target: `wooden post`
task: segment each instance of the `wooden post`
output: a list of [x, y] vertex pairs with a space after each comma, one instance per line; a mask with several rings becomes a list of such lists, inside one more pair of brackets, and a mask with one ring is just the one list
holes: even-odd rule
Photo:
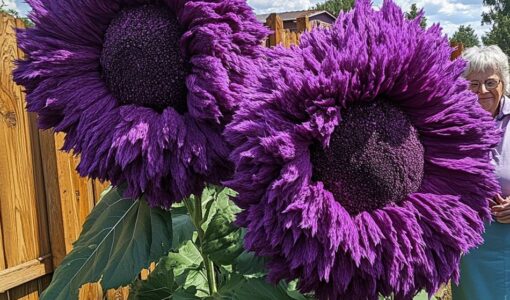
[[273, 33], [269, 35], [268, 44], [269, 47], [275, 46], [284, 42], [284, 31], [283, 22], [281, 18], [275, 13], [271, 13], [266, 20], [266, 24], [273, 32]]
[[310, 31], [312, 29], [310, 21], [308, 16], [305, 16], [297, 18], [296, 23], [297, 21], [297, 31], [298, 33], [302, 33], [306, 31]]

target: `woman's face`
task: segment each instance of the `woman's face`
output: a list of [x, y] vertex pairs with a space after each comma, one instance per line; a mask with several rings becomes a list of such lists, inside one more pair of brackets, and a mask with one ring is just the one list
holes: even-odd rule
[[483, 108], [494, 116], [498, 113], [498, 109], [500, 101], [503, 95], [503, 84], [500, 77], [496, 73], [494, 70], [488, 70], [484, 72], [474, 72], [468, 75], [467, 78], [470, 82], [470, 88], [473, 92], [477, 94], [479, 102], [482, 107]]

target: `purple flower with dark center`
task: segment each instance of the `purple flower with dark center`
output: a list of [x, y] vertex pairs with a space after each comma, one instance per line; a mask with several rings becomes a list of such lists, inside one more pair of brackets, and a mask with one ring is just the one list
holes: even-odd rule
[[359, 0], [352, 12], [341, 14], [332, 29], [317, 29], [303, 36], [299, 47], [285, 52], [293, 63], [282, 66], [277, 74], [268, 77], [267, 84], [276, 89], [272, 100], [247, 102], [224, 132], [227, 139], [235, 148], [231, 156], [236, 165], [235, 177], [226, 183], [239, 193], [236, 203], [245, 210], [238, 215], [237, 224], [247, 228], [245, 248], [268, 258], [269, 278], [273, 281], [298, 279], [301, 292], [314, 292], [319, 299], [377, 299], [378, 294], [394, 295], [396, 299], [410, 299], [423, 288], [431, 294], [451, 278], [458, 280], [458, 264], [461, 255], [482, 242], [483, 220], [489, 219], [488, 200], [499, 191], [488, 154], [500, 137], [491, 116], [478, 105], [476, 96], [467, 90], [467, 82], [460, 77], [465, 65], [464, 60], [449, 61], [451, 49], [438, 24], [425, 31], [420, 28], [420, 20], [406, 21], [399, 7], [387, 0], [379, 11], [373, 10], [368, 1]]
[[253, 59], [260, 56], [259, 45], [268, 32], [257, 20], [244, 0], [213, 0], [209, 1], [187, 0], [110, 0], [106, 1], [64, 0], [27, 0], [33, 9], [31, 17], [36, 27], [18, 32], [19, 44], [27, 59], [20, 61], [14, 75], [15, 80], [27, 89], [27, 110], [38, 113], [40, 127], [66, 133], [64, 149], [82, 155], [78, 170], [81, 175], [110, 181], [115, 185], [127, 183], [126, 197], [139, 197], [143, 192], [151, 205], [169, 207], [172, 203], [201, 190], [205, 182], [218, 183], [231, 173], [232, 167], [228, 160], [229, 150], [221, 135], [244, 93], [255, 81], [255, 71]]

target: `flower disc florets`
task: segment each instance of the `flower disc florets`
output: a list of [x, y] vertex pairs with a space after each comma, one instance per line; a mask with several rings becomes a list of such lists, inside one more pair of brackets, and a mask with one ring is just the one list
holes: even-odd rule
[[109, 0], [95, 1], [63, 0], [26, 0], [33, 7], [30, 16], [36, 26], [18, 32], [18, 44], [26, 55], [14, 73], [14, 80], [26, 88], [27, 110], [37, 113], [40, 127], [46, 129], [50, 128], [66, 134], [63, 149], [81, 155], [77, 169], [81, 175], [110, 181], [114, 185], [126, 184], [125, 196], [131, 198], [143, 196], [153, 206], [170, 207], [172, 203], [201, 191], [206, 183], [217, 184], [232, 174], [232, 164], [228, 161], [229, 147], [222, 137], [223, 128], [231, 119], [245, 93], [256, 86], [260, 69], [254, 66], [262, 54], [260, 44], [269, 32], [257, 19], [244, 0]]
[[348, 212], [354, 215], [364, 211], [368, 212], [384, 207], [388, 204], [401, 202], [410, 194], [417, 191], [420, 186], [423, 177], [424, 159], [424, 150], [419, 140], [417, 131], [403, 112], [393, 105], [386, 101], [377, 101], [369, 103], [357, 103], [346, 108], [340, 123], [333, 132], [329, 141], [329, 145], [324, 149], [319, 143], [313, 144], [310, 155], [313, 168], [313, 180], [322, 182]]
[[185, 59], [179, 46], [179, 42], [184, 32], [174, 15], [168, 7], [152, 5], [144, 5], [123, 9], [111, 22], [106, 32], [101, 57], [102, 72], [106, 82], [112, 93], [121, 104], [132, 104], [150, 107], [160, 110], [170, 106], [182, 114], [186, 111], [186, 98], [187, 92], [185, 79], [189, 71], [189, 62]]

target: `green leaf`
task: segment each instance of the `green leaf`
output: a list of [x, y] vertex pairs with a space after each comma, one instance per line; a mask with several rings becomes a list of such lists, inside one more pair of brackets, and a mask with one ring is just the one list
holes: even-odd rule
[[162, 258], [154, 270], [145, 281], [139, 280], [132, 284], [132, 289], [133, 299], [147, 300], [170, 299], [199, 299], [198, 296], [207, 296], [207, 278], [203, 271], [202, 256], [194, 244], [190, 240], [180, 248], [178, 253], [170, 253], [166, 256]]
[[298, 280], [294, 280], [286, 284], [283, 281], [279, 284], [286, 286], [286, 291], [288, 296], [296, 300], [300, 300], [315, 299], [312, 297], [308, 297], [302, 294], [297, 290], [297, 286]]
[[191, 287], [192, 288], [184, 289], [185, 290], [181, 289], [176, 291], [172, 296], [174, 296], [170, 299], [177, 300], [199, 300], [200, 298], [194, 295], [198, 292], [197, 291], [196, 289]]
[[215, 188], [214, 192], [209, 192], [214, 200], [206, 204], [205, 209], [205, 218], [208, 218], [207, 222], [204, 222], [202, 227], [205, 231], [202, 248], [203, 252], [215, 263], [221, 265], [228, 265], [232, 264], [233, 260], [243, 252], [243, 231], [234, 224], [235, 216], [240, 210], [229, 198], [234, 195], [233, 191], [225, 188]]
[[75, 243], [72, 250], [65, 258], [62, 263], [56, 270], [50, 285], [41, 296], [41, 299], [56, 300], [78, 299], [79, 288], [85, 283], [101, 281], [101, 285], [104, 290], [129, 284], [138, 275], [142, 268], [147, 268], [150, 262], [156, 261], [170, 250], [172, 237], [171, 213], [158, 209], [149, 208], [145, 201], [122, 198], [122, 191], [118, 188], [113, 188], [105, 194], [86, 220], [79, 238]]
[[177, 288], [177, 286], [174, 280], [174, 274], [172, 268], [173, 266], [171, 260], [167, 257], [163, 257], [157, 265], [155, 269], [150, 273], [148, 279], [143, 281], [138, 279], [131, 287], [129, 298], [132, 299], [160, 300], [161, 299], [171, 299], [172, 295]]
[[232, 190], [227, 188], [212, 186], [208, 186], [204, 191], [202, 195], [202, 203], [204, 214], [202, 225], [202, 229], [206, 232], [212, 217], [216, 214], [218, 210], [223, 210], [225, 215], [228, 216], [231, 221], [235, 220], [235, 214], [242, 211], [229, 199], [237, 194]]
[[173, 233], [172, 244], [172, 248], [176, 250], [180, 248], [184, 243], [191, 240], [196, 229], [193, 224], [190, 216], [187, 211], [186, 207], [172, 207], [172, 225]]
[[196, 288], [196, 296], [208, 296], [208, 283], [203, 264], [203, 259], [199, 251], [192, 241], [188, 241], [180, 248], [178, 253], [169, 253], [168, 256], [169, 262], [174, 274], [175, 280], [179, 287], [182, 287], [186, 289], [192, 288]]
[[264, 278], [245, 278], [238, 275], [233, 277], [234, 284], [225, 285], [220, 291], [221, 299], [224, 300], [243, 300], [247, 299], [254, 300], [285, 300], [308, 299], [302, 295], [302, 298], [295, 298], [296, 291], [292, 297], [288, 294], [287, 285], [283, 283], [278, 284], [276, 286], [266, 282]]
[[213, 217], [205, 233], [202, 249], [204, 253], [209, 256], [212, 261], [220, 265], [228, 265], [232, 264], [233, 260], [243, 252], [243, 237], [244, 235], [241, 229], [233, 225], [233, 222], [229, 213], [222, 209], [219, 209]]
[[265, 276], [266, 272], [265, 265], [265, 261], [263, 257], [256, 256], [254, 253], [245, 251], [240, 255], [233, 261], [233, 271], [246, 277], [261, 277]]

